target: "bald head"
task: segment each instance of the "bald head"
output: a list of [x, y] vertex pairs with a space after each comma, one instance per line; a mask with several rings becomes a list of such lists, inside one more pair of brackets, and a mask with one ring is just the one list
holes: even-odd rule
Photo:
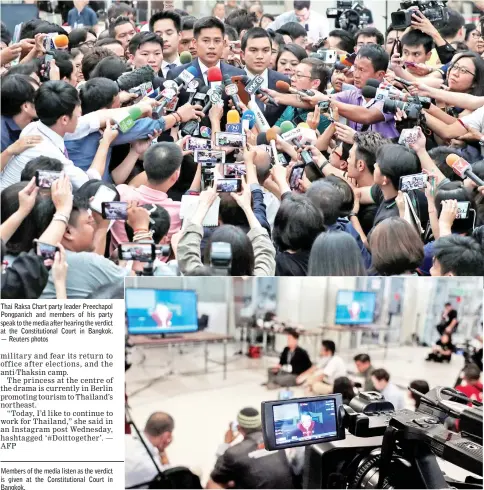
[[256, 149], [256, 154], [254, 158], [254, 164], [256, 167], [258, 180], [260, 185], [263, 185], [264, 181], [269, 177], [271, 166], [271, 154], [264, 150]]
[[157, 437], [167, 432], [171, 433], [174, 429], [174, 421], [172, 417], [168, 414], [164, 412], [154, 412], [149, 418], [146, 424], [145, 429], [146, 434], [153, 437]]

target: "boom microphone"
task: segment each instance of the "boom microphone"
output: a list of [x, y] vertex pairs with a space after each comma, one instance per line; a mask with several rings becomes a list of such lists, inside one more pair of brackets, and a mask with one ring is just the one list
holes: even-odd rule
[[145, 84], [152, 83], [155, 76], [154, 70], [148, 65], [142, 67], [129, 72], [123, 73], [116, 81], [120, 90], [123, 91], [128, 91], [128, 92]]
[[366, 86], [368, 86], [373, 87], [377, 89], [380, 88], [381, 83], [380, 81], [376, 79], [370, 79], [372, 78], [368, 79], [365, 85]]
[[298, 95], [302, 97], [313, 96], [316, 94], [313, 91], [309, 90], [300, 91], [292, 87], [286, 82], [280, 80], [276, 82], [276, 87], [278, 91], [285, 93], [289, 93]]
[[362, 93], [363, 97], [367, 99], [374, 99], [377, 93], [377, 89], [371, 86], [364, 86], [361, 93]]
[[472, 170], [472, 167], [467, 161], [455, 154], [451, 154], [446, 157], [446, 162], [458, 176], [462, 178], [462, 179], [469, 178], [475, 183], [479, 186], [484, 186], [484, 181], [477, 176]]

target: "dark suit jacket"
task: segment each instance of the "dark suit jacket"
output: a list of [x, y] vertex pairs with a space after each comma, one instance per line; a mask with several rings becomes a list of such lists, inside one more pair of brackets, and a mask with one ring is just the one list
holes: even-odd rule
[[[275, 106], [270, 104], [265, 106], [260, 100], [259, 98], [256, 98], [256, 102], [263, 113], [267, 121], [271, 127], [275, 125], [276, 122], [282, 114], [287, 107], [283, 105]], [[276, 82], [280, 80], [284, 81], [290, 84], [290, 79], [286, 76], [279, 73], [273, 70], [269, 69], [268, 72], [268, 88], [272, 90], [276, 90]]]

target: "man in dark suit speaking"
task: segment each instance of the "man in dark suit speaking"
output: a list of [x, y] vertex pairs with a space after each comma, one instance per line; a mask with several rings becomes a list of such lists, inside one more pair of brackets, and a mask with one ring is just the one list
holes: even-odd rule
[[[197, 77], [204, 81], [204, 85], [210, 85], [207, 76], [209, 68], [216, 67], [220, 68], [223, 77], [241, 75], [245, 75], [245, 71], [220, 61], [224, 48], [224, 40], [225, 30], [224, 25], [221, 21], [214, 17], [204, 17], [196, 22], [194, 26], [194, 41], [198, 56], [191, 63], [176, 67], [169, 71], [167, 77], [168, 80], [174, 80], [184, 70], [191, 66], [195, 67], [197, 71]], [[189, 95], [183, 88], [179, 97], [178, 105], [181, 106], [187, 102]], [[223, 92], [224, 104], [224, 114], [228, 109], [228, 98]]]
[[[262, 76], [264, 81], [260, 88], [276, 90], [276, 83], [279, 79], [290, 84], [289, 78], [269, 68], [271, 60], [272, 46], [271, 38], [265, 29], [259, 27], [255, 27], [246, 31], [241, 42], [241, 57], [245, 64], [245, 71], [250, 79], [258, 75]], [[256, 98], [256, 102], [261, 110], [264, 114], [270, 126], [273, 126], [285, 110], [286, 106], [281, 105], [277, 106], [269, 104], [265, 105], [259, 98]]]
[[331, 427], [326, 427], [324, 423], [314, 421], [309, 413], [302, 413], [299, 420], [297, 424], [297, 428], [289, 433], [289, 439], [295, 438], [299, 439], [303, 437], [316, 437], [331, 431]]

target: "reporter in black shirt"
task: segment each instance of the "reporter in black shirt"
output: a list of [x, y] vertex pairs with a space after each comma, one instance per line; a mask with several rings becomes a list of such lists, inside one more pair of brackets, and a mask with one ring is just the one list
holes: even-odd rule
[[293, 329], [287, 329], [288, 338], [287, 336], [288, 345], [281, 354], [279, 364], [275, 367], [268, 369], [269, 376], [267, 385], [270, 390], [279, 386], [286, 387], [295, 386], [298, 375], [309, 369], [312, 365], [308, 354], [305, 350], [298, 346], [299, 333]]

